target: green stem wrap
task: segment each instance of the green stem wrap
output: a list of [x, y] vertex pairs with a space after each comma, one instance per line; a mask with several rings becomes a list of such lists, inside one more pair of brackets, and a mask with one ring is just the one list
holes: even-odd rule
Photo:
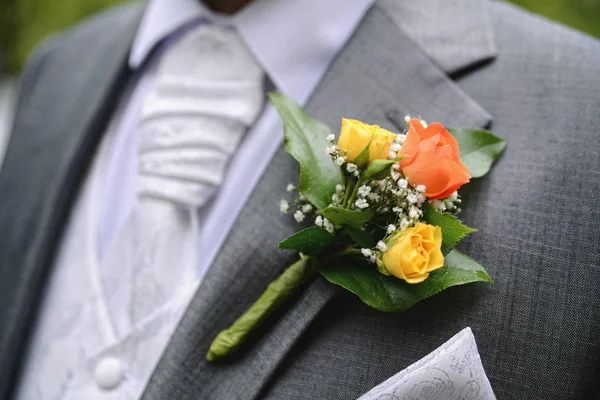
[[304, 256], [285, 270], [279, 277], [270, 284], [265, 291], [251, 307], [228, 328], [220, 332], [213, 341], [206, 356], [207, 360], [211, 362], [232, 354], [244, 343], [250, 334], [287, 300], [300, 289], [307, 280], [315, 276], [317, 272], [315, 259]]

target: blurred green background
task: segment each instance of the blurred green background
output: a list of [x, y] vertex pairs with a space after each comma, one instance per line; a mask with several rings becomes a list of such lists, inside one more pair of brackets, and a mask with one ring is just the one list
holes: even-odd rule
[[[29, 52], [39, 41], [52, 32], [63, 29], [78, 20], [105, 7], [118, 3], [124, 0], [1, 0], [3, 4], [0, 8], [0, 52], [3, 56], [3, 69], [12, 72], [17, 72], [23, 64]], [[511, 0], [518, 5], [556, 20], [592, 35], [600, 37], [600, 0]]]

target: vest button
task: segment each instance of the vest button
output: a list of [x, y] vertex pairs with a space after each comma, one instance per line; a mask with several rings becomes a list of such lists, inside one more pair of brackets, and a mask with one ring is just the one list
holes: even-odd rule
[[112, 389], [119, 385], [123, 377], [123, 367], [121, 361], [113, 357], [105, 357], [98, 362], [95, 368], [94, 375], [97, 384], [101, 389], [108, 390]]

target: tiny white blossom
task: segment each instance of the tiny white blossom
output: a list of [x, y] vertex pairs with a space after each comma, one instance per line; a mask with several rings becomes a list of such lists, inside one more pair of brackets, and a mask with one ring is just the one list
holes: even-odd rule
[[386, 230], [387, 234], [390, 234], [396, 231], [397, 229], [395, 225], [391, 224], [389, 225], [388, 225]]
[[388, 154], [388, 158], [393, 158], [397, 157], [397, 152], [392, 150], [390, 150]]
[[421, 204], [425, 202], [426, 200], [426, 196], [422, 193], [418, 195], [418, 203]]
[[324, 228], [328, 231], [328, 232], [333, 233], [335, 228], [333, 223], [328, 220], [329, 219], [324, 218], [323, 223]]
[[408, 183], [407, 179], [402, 179], [398, 180], [397, 184], [400, 189], [406, 189], [408, 187]]
[[393, 207], [392, 211], [397, 214], [398, 214], [402, 213], [403, 209], [400, 207]]
[[294, 219], [299, 223], [300, 223], [305, 219], [305, 215], [302, 211], [298, 210], [293, 214]]
[[298, 196], [298, 200], [301, 201], [305, 201], [306, 199], [306, 198], [301, 192]]
[[408, 124], [410, 123], [411, 119], [410, 115], [406, 115], [404, 118], [405, 123]]
[[367, 196], [368, 199], [374, 202], [379, 202], [381, 198], [381, 196], [379, 194], [375, 193], [369, 193]]
[[344, 188], [341, 184], [337, 184], [336, 187], [336, 192], [343, 192]]
[[356, 177], [358, 177], [360, 174], [358, 170], [357, 170], [353, 172], [353, 175]]
[[446, 201], [445, 202], [446, 208], [449, 210], [455, 209], [453, 208], [455, 207], [453, 202], [448, 200]]
[[409, 211], [409, 217], [412, 219], [416, 219], [418, 218], [420, 213], [419, 214], [419, 209], [415, 207], [411, 207]]
[[424, 185], [417, 185], [415, 189], [417, 189], [415, 190], [421, 193], [424, 193], [426, 190], [426, 186]]
[[339, 197], [337, 193], [336, 193], [332, 195], [332, 201], [335, 203], [339, 201]]
[[337, 147], [335, 146], [329, 146], [331, 147], [326, 147], [325, 150], [328, 155], [332, 155], [337, 152]]
[[335, 135], [334, 134], [330, 134], [327, 136], [327, 140], [330, 142], [334, 142], [335, 138]]
[[458, 192], [456, 191], [452, 193], [448, 198], [449, 200], [453, 202], [457, 200], [458, 200]]
[[362, 185], [358, 190], [358, 195], [362, 197], [366, 197], [371, 191], [371, 187], [366, 185]]
[[395, 181], [399, 180], [401, 178], [401, 174], [397, 171], [392, 170], [390, 176], [391, 174], [392, 179]]
[[418, 202], [418, 199], [417, 195], [413, 193], [409, 193], [406, 197], [407, 200], [410, 204], [414, 204]]
[[404, 134], [399, 134], [398, 136], [397, 134], [397, 139], [396, 139], [398, 143], [402, 144], [404, 143], [406, 139], [406, 135]]
[[290, 207], [288, 201], [284, 199], [281, 199], [280, 204], [280, 212], [283, 214], [288, 212]]
[[320, 227], [324, 226], [323, 225], [323, 217], [319, 215], [319, 216], [316, 217], [315, 221], [315, 225], [316, 225]]
[[296, 188], [292, 183], [288, 184], [286, 189], [288, 192], [292, 192], [296, 190]]
[[386, 252], [388, 249], [386, 245], [383, 241], [379, 241], [377, 244], [377, 249], [381, 251], [382, 252]]
[[400, 169], [400, 165], [398, 163], [394, 163], [391, 168], [392, 171], [399, 171]]
[[335, 161], [338, 166], [342, 166], [345, 162], [345, 158], [341, 156], [338, 156]]
[[361, 252], [365, 257], [369, 257], [373, 255], [372, 251], [371, 250], [366, 248], [363, 248], [362, 247]]
[[351, 173], [356, 172], [358, 170], [358, 166], [356, 164], [352, 163], [348, 163], [346, 166], [347, 171]]
[[400, 229], [403, 230], [407, 228], [410, 224], [410, 222], [405, 218], [403, 218], [400, 223]]
[[377, 259], [377, 256], [373, 254], [373, 256], [372, 254], [369, 258], [369, 261], [372, 263], [376, 263]]
[[397, 143], [393, 143], [390, 148], [391, 151], [397, 152], [401, 149], [401, 145]]
[[311, 212], [313, 210], [313, 206], [310, 204], [305, 204], [302, 208], [302, 212], [307, 213]]
[[356, 200], [355, 205], [356, 207], [360, 209], [364, 209], [369, 207], [369, 202], [368, 204], [367, 200], [361, 198], [361, 199]]
[[437, 210], [441, 212], [445, 211], [446, 209], [446, 204], [443, 202], [439, 200], [436, 200], [432, 202], [433, 207]]

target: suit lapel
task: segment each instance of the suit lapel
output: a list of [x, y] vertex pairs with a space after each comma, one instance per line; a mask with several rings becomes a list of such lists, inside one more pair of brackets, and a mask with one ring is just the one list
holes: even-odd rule
[[[319, 312], [338, 290], [319, 277], [286, 309], [274, 317], [240, 354], [224, 362], [210, 365], [204, 358], [211, 341], [218, 332], [230, 325], [297, 256], [277, 249], [277, 243], [299, 229], [291, 217], [279, 215], [277, 204], [285, 194], [285, 185], [298, 179], [297, 163], [280, 148], [241, 213], [220, 252], [188, 308], [146, 389], [143, 399], [150, 400], [168, 398], [191, 399], [255, 399], [285, 355]], [[306, 108], [309, 113], [328, 124], [334, 132], [338, 129], [341, 117], [356, 118], [397, 130], [407, 112], [431, 120], [439, 120], [450, 126], [482, 127], [490, 123], [490, 115], [453, 83], [441, 67], [444, 59], [436, 59], [401, 29], [394, 13], [399, 10], [386, 8], [386, 3], [378, 3], [369, 11], [312, 96]], [[471, 50], [471, 56], [463, 59], [465, 66], [478, 58], [489, 57], [486, 47], [477, 51]]]
[[[0, 398], [7, 398], [17, 375], [25, 344], [33, 322], [48, 274], [70, 211], [88, 167], [127, 77], [126, 59], [142, 8], [136, 6], [112, 11], [122, 13], [109, 28], [98, 19], [78, 28], [77, 34], [70, 35], [60, 42], [46, 58], [31, 92], [21, 103], [0, 178], [0, 224], [3, 228], [0, 241], [0, 364], [9, 367], [0, 369]], [[93, 51], [86, 47], [94, 43]]]

